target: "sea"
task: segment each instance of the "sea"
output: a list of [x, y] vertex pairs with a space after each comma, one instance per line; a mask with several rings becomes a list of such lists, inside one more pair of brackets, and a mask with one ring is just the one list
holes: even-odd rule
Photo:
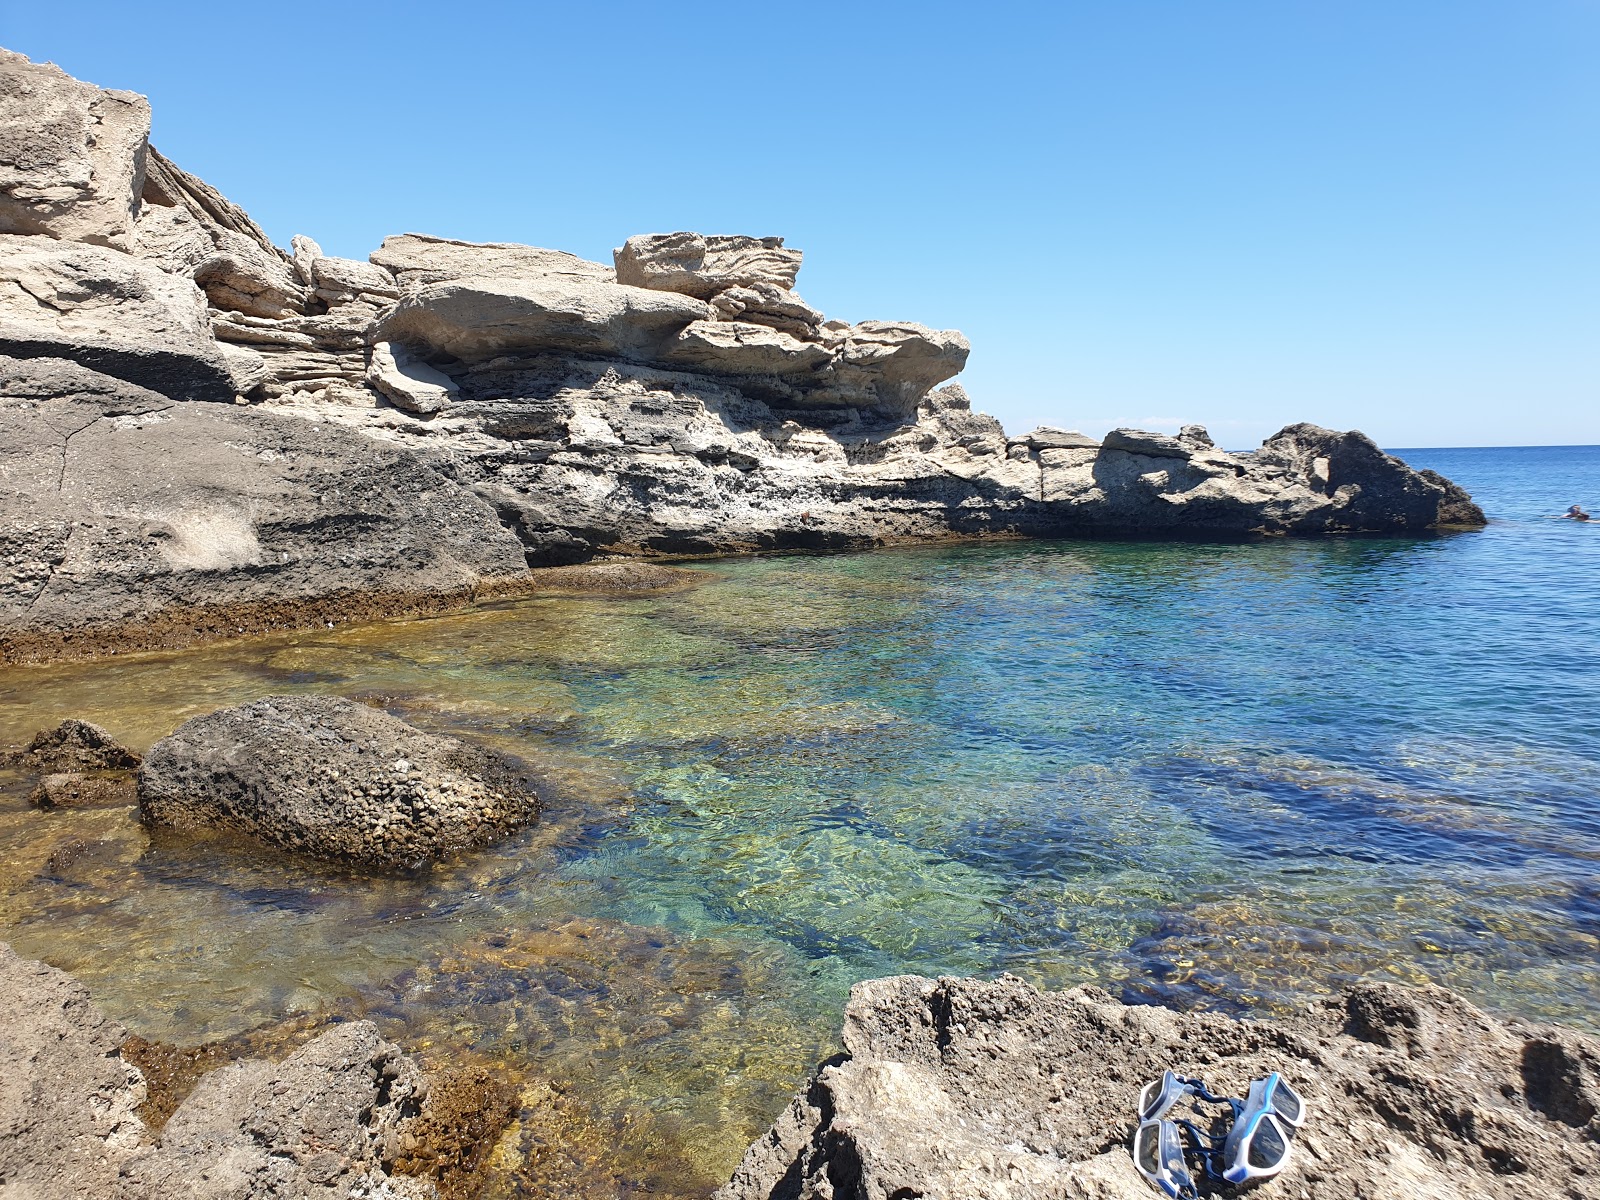
[[571, 1185], [699, 1196], [721, 1181], [835, 1039], [850, 984], [884, 974], [1017, 974], [1044, 988], [1096, 985], [1125, 1000], [1260, 1016], [1318, 1003], [1354, 979], [1441, 982], [1490, 1010], [1600, 1030], [1600, 527], [1553, 518], [1573, 502], [1600, 511], [1600, 446], [1397, 450], [1465, 485], [1491, 518], [1486, 529], [1411, 536], [1005, 542], [695, 563], [702, 585], [671, 597], [522, 600], [437, 619], [325, 630], [99, 663], [9, 670], [0, 681], [0, 742], [19, 741], [67, 716], [87, 717], [142, 749], [190, 716], [268, 694], [315, 692], [363, 697], [423, 727], [478, 739], [521, 758], [540, 781], [549, 808], [538, 826], [489, 850], [401, 875], [334, 869], [231, 840], [145, 830], [130, 809], [34, 811], [20, 776], [0, 778], [0, 939], [79, 975], [106, 1011], [146, 1038], [187, 1045], [364, 1016], [423, 1054], [487, 1063], [522, 1082], [525, 1150], [502, 1163], [507, 1195], [554, 1169], [532, 1109], [559, 1106]]

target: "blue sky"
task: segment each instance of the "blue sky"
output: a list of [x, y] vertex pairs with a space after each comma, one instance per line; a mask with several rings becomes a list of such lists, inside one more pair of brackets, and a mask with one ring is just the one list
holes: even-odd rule
[[1291, 420], [1362, 429], [1389, 446], [1600, 442], [1600, 0], [1136, 0], [1043, 4], [296, 3], [205, 5], [0, 1], [0, 43], [102, 85], [140, 90], [153, 100], [155, 144], [249, 210], [278, 242], [303, 231], [334, 253], [363, 258], [387, 234], [410, 230], [559, 247], [601, 260], [629, 234], [677, 229], [783, 235], [807, 254], [799, 291], [833, 317], [910, 319], [965, 331], [974, 347], [964, 386], [1014, 431], [1042, 422], [1086, 429], [1205, 422], [1223, 444], [1246, 447]]

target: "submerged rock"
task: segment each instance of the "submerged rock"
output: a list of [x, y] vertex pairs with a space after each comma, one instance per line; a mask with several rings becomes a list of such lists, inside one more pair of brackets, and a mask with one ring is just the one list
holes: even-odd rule
[[844, 1055], [823, 1065], [766, 1135], [755, 1143], [716, 1200], [795, 1200], [842, 1195], [1028, 1200], [1069, 1196], [1107, 1200], [1141, 1200], [1153, 1194], [1128, 1155], [1138, 1090], [1167, 1068], [1204, 1078], [1215, 1089], [1242, 1097], [1251, 1078], [1279, 1070], [1306, 1099], [1310, 1119], [1294, 1141], [1291, 1163], [1274, 1188], [1306, 1200], [1355, 1200], [1359, 1197], [1587, 1196], [1600, 1166], [1600, 1040], [1566, 1029], [1496, 1020], [1443, 989], [1364, 984], [1302, 1016], [1266, 1023], [1124, 1005], [1095, 987], [1043, 994], [1011, 975], [992, 982], [903, 976], [857, 984], [845, 1012]]
[[39, 731], [27, 746], [0, 752], [0, 765], [18, 766], [46, 773], [69, 773], [87, 770], [132, 770], [140, 764], [140, 755], [113, 739], [110, 733], [98, 725], [78, 719], [68, 719], [51, 729]]
[[232, 830], [318, 857], [377, 865], [410, 866], [492, 841], [533, 821], [539, 809], [539, 800], [518, 771], [496, 753], [451, 737], [424, 733], [376, 709], [341, 698], [276, 696], [192, 719], [152, 748], [139, 772], [139, 803], [146, 821], [175, 828]]

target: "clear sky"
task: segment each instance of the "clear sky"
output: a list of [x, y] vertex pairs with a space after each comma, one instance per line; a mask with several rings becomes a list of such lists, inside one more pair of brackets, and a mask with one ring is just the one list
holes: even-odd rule
[[153, 100], [155, 144], [246, 208], [280, 244], [303, 231], [332, 253], [362, 258], [388, 234], [409, 231], [552, 246], [604, 261], [629, 234], [676, 229], [782, 235], [807, 255], [798, 290], [832, 317], [910, 319], [963, 330], [974, 344], [965, 387], [1015, 432], [1043, 422], [1087, 430], [1201, 421], [1227, 446], [1246, 447], [1290, 420], [1362, 429], [1389, 446], [1600, 443], [1600, 0], [1116, 0], [1016, 3], [366, 3], [201, 4], [0, 0], [0, 43], [101, 85], [140, 90]]

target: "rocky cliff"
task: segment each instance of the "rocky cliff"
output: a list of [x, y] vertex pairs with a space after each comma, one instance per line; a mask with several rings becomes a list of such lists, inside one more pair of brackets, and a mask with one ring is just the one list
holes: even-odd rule
[[[149, 146], [148, 104], [0, 50], [0, 654], [12, 658], [134, 643], [153, 616], [190, 611], [196, 629], [250, 624], [234, 605], [279, 604], [278, 617], [328, 597], [454, 595], [525, 577], [528, 567], [580, 562], [600, 555], [701, 554], [793, 547], [850, 547], [957, 535], [1058, 536], [1107, 531], [1219, 535], [1411, 530], [1482, 523], [1482, 513], [1447, 479], [1408, 468], [1361, 435], [1292, 424], [1249, 455], [1225, 453], [1195, 426], [1173, 436], [1119, 429], [1102, 442], [1054, 428], [1011, 437], [952, 383], [969, 353], [963, 336], [909, 322], [828, 320], [794, 291], [802, 255], [776, 238], [675, 233], [628, 238], [609, 265], [520, 244], [472, 244], [415, 234], [388, 238], [365, 262], [326, 255], [306, 236], [283, 252], [238, 207]], [[124, 641], [84, 633], [119, 628]]]

